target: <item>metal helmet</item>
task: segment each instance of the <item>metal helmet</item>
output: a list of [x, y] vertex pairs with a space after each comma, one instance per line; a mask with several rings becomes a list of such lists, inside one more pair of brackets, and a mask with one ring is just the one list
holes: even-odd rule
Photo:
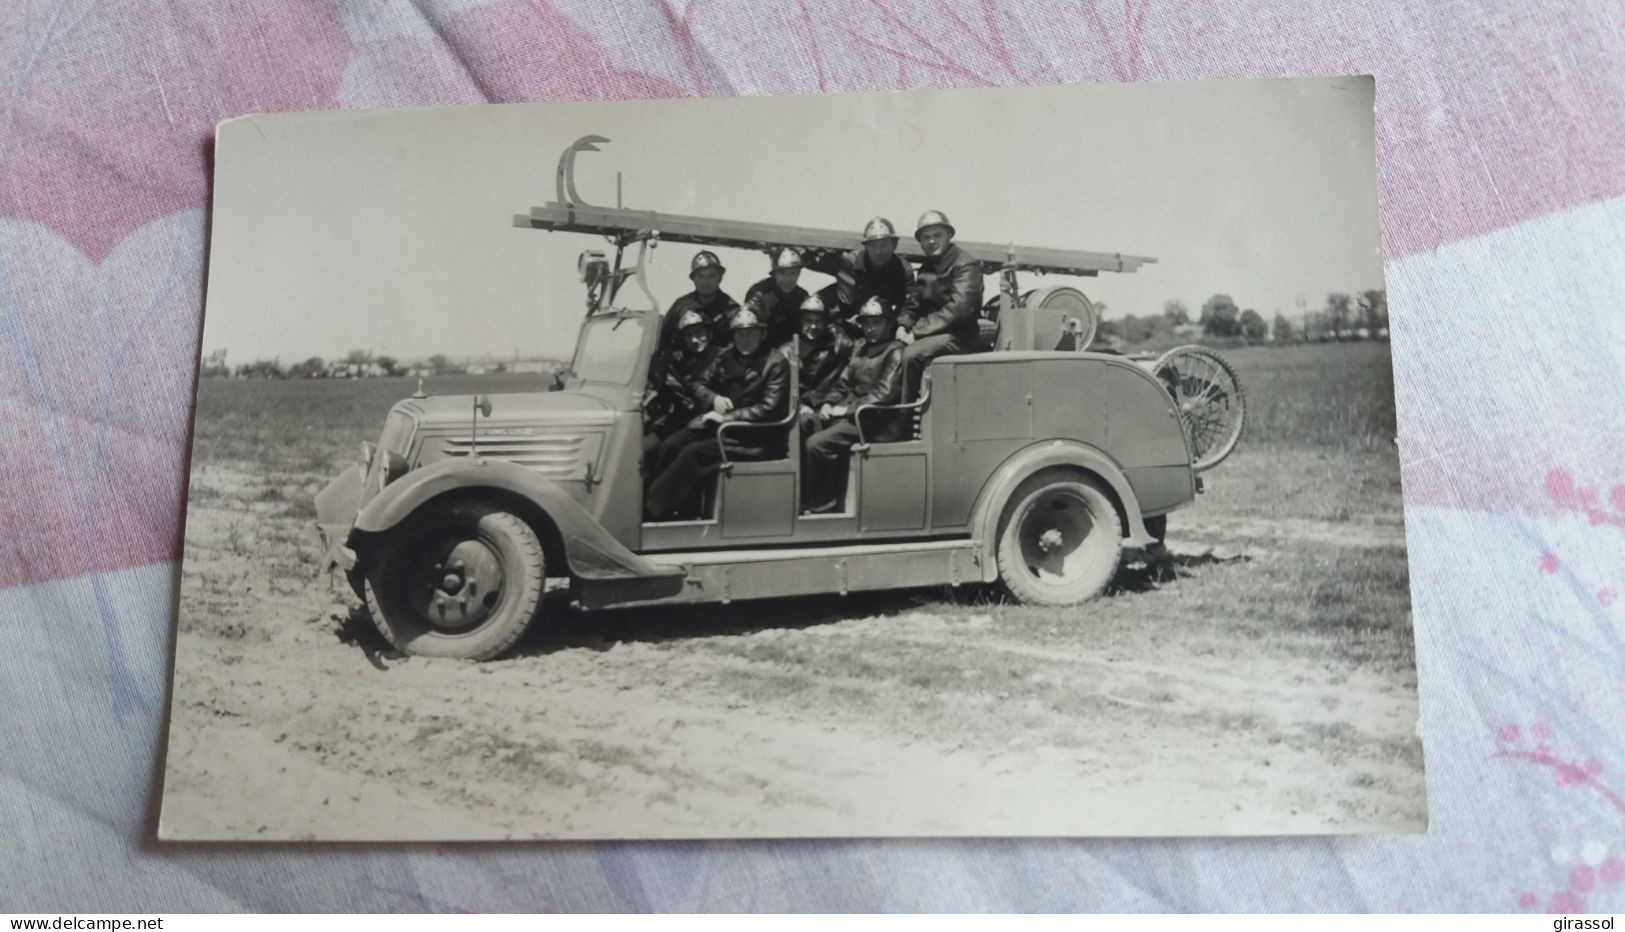
[[785, 247], [776, 254], [772, 266], [772, 271], [803, 268], [803, 261], [801, 255], [793, 248]]
[[827, 308], [819, 296], [815, 294], [811, 294], [805, 299], [800, 306], [801, 313], [816, 313], [823, 314], [827, 313]]
[[888, 239], [896, 240], [898, 236], [894, 226], [890, 220], [884, 217], [877, 216], [868, 221], [862, 232], [862, 242], [866, 243]]
[[956, 234], [955, 228], [943, 212], [934, 209], [927, 211], [921, 215], [916, 225], [915, 238], [918, 240], [922, 231], [930, 226], [943, 226], [948, 230], [950, 238]]
[[700, 314], [696, 311], [690, 310], [684, 313], [679, 320], [677, 329], [680, 332], [696, 326], [709, 328], [709, 322]]
[[755, 312], [749, 308], [744, 308], [735, 313], [730, 322], [730, 330], [757, 329], [766, 327], [760, 320]]
[[696, 253], [691, 261], [689, 277], [692, 278], [699, 271], [709, 268], [715, 268], [722, 272], [726, 271], [720, 259], [715, 253], [708, 250], [703, 250]]
[[893, 315], [893, 307], [891, 303], [883, 298], [876, 296], [867, 299], [857, 312], [856, 317], [860, 320], [864, 318], [874, 317], [889, 318]]

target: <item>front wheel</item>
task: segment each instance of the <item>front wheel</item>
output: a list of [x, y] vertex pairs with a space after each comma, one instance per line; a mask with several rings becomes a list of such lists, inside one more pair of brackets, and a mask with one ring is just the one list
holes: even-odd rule
[[376, 627], [389, 643], [403, 653], [487, 661], [505, 651], [526, 631], [537, 613], [546, 579], [542, 547], [534, 530], [519, 516], [478, 501], [453, 501], [427, 505], [387, 536], [366, 559], [363, 582], [368, 611]]
[[1095, 479], [1069, 472], [1049, 471], [1030, 478], [1018, 488], [1005, 509], [997, 542], [997, 563], [1001, 581], [1013, 597], [1024, 603], [1059, 606], [1078, 604], [1097, 597], [1114, 578], [1120, 559], [1123, 532], [1121, 521], [1109, 495]]

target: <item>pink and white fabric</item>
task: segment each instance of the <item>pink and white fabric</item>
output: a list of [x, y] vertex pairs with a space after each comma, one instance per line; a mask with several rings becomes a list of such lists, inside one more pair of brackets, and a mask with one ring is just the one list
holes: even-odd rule
[[[784, 3], [701, 0], [176, 0], [24, 0], [0, 6], [0, 735], [1, 911], [755, 909], [1625, 910], [1625, 420], [1625, 7], [1607, 0], [1418, 4], [1384, 0], [830, 0]], [[1426, 837], [1273, 840], [612, 844], [501, 849], [157, 847], [150, 839], [204, 264], [210, 138], [216, 120], [246, 112], [532, 100], [687, 96], [1345, 73], [1376, 74], [1382, 198], [1432, 821]]]

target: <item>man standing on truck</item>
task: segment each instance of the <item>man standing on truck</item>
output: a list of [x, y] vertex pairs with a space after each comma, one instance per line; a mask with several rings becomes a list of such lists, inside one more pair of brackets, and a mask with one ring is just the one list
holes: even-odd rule
[[813, 415], [830, 396], [852, 353], [853, 341], [841, 330], [830, 325], [827, 310], [818, 296], [810, 295], [801, 305], [798, 351], [800, 364], [800, 404], [804, 424], [808, 415]]
[[651, 363], [649, 383], [643, 407], [644, 424], [643, 461], [645, 469], [652, 469], [661, 442], [701, 412], [695, 388], [706, 369], [722, 350], [721, 346], [713, 342], [711, 325], [697, 311], [688, 310], [677, 320], [682, 345], [674, 352], [658, 349]]
[[812, 256], [809, 267], [834, 277], [836, 281], [820, 291], [819, 296], [831, 311], [839, 325], [852, 336], [861, 333], [854, 315], [870, 297], [880, 297], [894, 307], [901, 307], [915, 278], [913, 267], [895, 253], [899, 239], [890, 219], [878, 216], [868, 221], [862, 232], [862, 245], [858, 249], [837, 253], [820, 253]]
[[682, 349], [681, 321], [687, 312], [695, 311], [711, 326], [714, 345], [723, 346], [729, 341], [729, 323], [740, 304], [719, 288], [726, 270], [716, 253], [702, 249], [692, 257], [689, 276], [695, 287], [693, 291], [678, 298], [664, 314], [659, 348], [664, 352], [675, 353]]
[[978, 347], [979, 318], [983, 302], [983, 277], [979, 267], [952, 242], [956, 232], [946, 215], [937, 210], [928, 210], [919, 219], [915, 236], [926, 256], [899, 317], [899, 323], [909, 330], [913, 340], [904, 352], [905, 401], [912, 401], [918, 397], [923, 374], [933, 359], [943, 355], [975, 352]]
[[693, 420], [688, 427], [671, 435], [660, 445], [654, 477], [645, 495], [645, 516], [650, 521], [670, 520], [681, 514], [695, 513], [691, 501], [703, 480], [717, 472], [722, 460], [722, 446], [717, 437], [719, 424], [737, 422], [764, 424], [761, 428], [731, 432], [727, 439], [727, 456], [741, 460], [781, 458], [786, 455], [787, 431], [778, 426], [764, 426], [783, 419], [789, 407], [790, 361], [765, 343], [765, 327], [752, 310], [741, 309], [731, 322], [732, 344], [716, 356], [695, 385], [696, 399], [707, 412]]
[[[861, 437], [855, 420], [859, 406], [897, 404], [900, 393], [904, 344], [896, 338], [891, 305], [882, 298], [870, 297], [856, 315], [864, 336], [859, 342], [833, 390], [810, 419], [803, 418], [803, 430], [809, 434], [803, 454], [803, 502], [805, 511], [815, 514], [833, 512], [844, 502], [847, 467], [852, 447]], [[900, 439], [901, 423], [881, 423], [878, 417], [865, 422], [875, 440], [883, 442]], [[893, 416], [894, 412], [875, 412], [882, 416]]]
[[747, 290], [744, 306], [753, 311], [766, 326], [766, 342], [769, 347], [776, 347], [789, 343], [797, 330], [799, 310], [808, 297], [808, 292], [797, 283], [803, 267], [803, 257], [793, 248], [784, 247], [775, 254], [769, 276], [755, 283]]

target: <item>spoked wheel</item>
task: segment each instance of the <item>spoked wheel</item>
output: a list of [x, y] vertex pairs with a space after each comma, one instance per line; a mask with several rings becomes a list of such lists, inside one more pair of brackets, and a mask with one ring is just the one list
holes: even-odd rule
[[405, 653], [475, 660], [492, 659], [513, 644], [526, 630], [535, 616], [546, 583], [542, 549], [534, 530], [520, 517], [480, 502], [466, 501], [428, 505], [396, 530], [368, 555], [364, 576], [365, 597], [372, 620], [390, 644]]
[[1242, 385], [1232, 366], [1218, 353], [1205, 347], [1191, 345], [1169, 350], [1152, 365], [1152, 370], [1172, 396], [1191, 445], [1194, 469], [1198, 471], [1209, 469], [1225, 459], [1236, 447], [1242, 434], [1245, 420], [1245, 400]]
[[1010, 594], [1021, 602], [1049, 605], [1072, 605], [1092, 599], [1103, 591], [1118, 569], [1123, 534], [1120, 518], [1108, 494], [1095, 480], [1067, 471], [1047, 471], [1030, 478], [1017, 489], [1005, 511], [997, 546], [997, 559], [1000, 577]]

